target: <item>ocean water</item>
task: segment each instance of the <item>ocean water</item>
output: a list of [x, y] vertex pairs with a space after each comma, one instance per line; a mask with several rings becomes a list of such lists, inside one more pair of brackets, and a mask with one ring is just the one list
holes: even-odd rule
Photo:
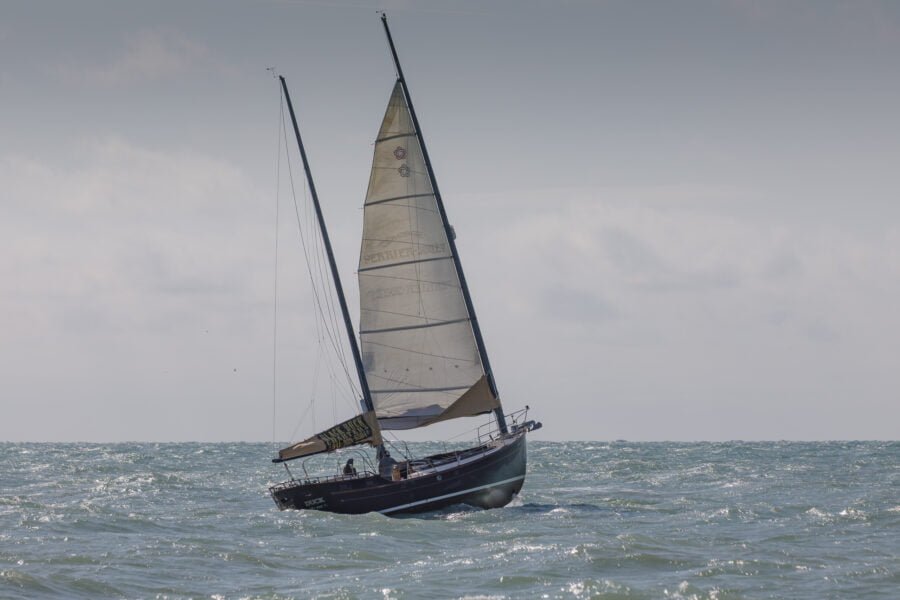
[[[391, 518], [376, 514], [347, 516], [307, 511], [278, 511], [266, 493], [267, 484], [282, 480], [285, 471], [269, 463], [269, 444], [0, 444], [0, 598], [697, 598], [722, 600], [740, 598], [900, 598], [900, 442], [765, 443], [529, 443], [529, 473], [521, 495], [503, 510], [479, 511], [459, 507], [417, 517]], [[430, 444], [410, 444], [418, 453], [431, 450]]]

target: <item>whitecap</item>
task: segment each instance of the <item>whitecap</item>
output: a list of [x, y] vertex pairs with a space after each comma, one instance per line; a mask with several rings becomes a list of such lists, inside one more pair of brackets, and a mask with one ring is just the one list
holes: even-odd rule
[[851, 507], [848, 507], [838, 513], [839, 516], [847, 518], [863, 520], [869, 516], [865, 512]]
[[723, 483], [720, 487], [728, 489], [728, 488], [732, 488], [739, 487], [747, 485], [747, 482], [744, 480], [737, 480]]
[[821, 519], [829, 519], [833, 517], [831, 513], [819, 509], [815, 507], [811, 507], [813, 508], [808, 509], [804, 514]]

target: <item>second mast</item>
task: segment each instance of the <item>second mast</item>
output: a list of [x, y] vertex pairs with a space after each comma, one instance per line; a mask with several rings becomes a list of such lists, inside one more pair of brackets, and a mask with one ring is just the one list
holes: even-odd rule
[[286, 82], [284, 76], [278, 76], [288, 108], [304, 168], [319, 227], [322, 235], [324, 245], [337, 295], [356, 368], [363, 396], [362, 400], [367, 411], [375, 411], [367, 379], [365, 373], [358, 344], [346, 302], [339, 274], [313, 179]]

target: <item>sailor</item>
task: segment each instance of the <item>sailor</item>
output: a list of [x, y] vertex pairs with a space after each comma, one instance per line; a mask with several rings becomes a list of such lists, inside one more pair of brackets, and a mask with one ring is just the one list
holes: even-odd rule
[[348, 476], [357, 476], [357, 471], [353, 465], [354, 459], [350, 457], [343, 468], [343, 475]]
[[393, 467], [397, 464], [397, 461], [392, 458], [387, 450], [385, 448], [379, 458], [379, 474], [385, 478], [391, 478], [392, 476]]

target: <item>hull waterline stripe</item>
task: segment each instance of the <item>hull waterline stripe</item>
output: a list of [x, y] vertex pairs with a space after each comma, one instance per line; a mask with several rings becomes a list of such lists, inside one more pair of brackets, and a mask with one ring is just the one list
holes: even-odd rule
[[526, 475], [522, 475], [508, 479], [449, 494], [444, 495], [431, 498], [406, 504], [379, 511], [382, 514], [386, 514], [400, 510], [429, 503], [432, 502], [442, 500], [456, 496], [462, 495], [488, 488], [505, 484], [524, 479]]

